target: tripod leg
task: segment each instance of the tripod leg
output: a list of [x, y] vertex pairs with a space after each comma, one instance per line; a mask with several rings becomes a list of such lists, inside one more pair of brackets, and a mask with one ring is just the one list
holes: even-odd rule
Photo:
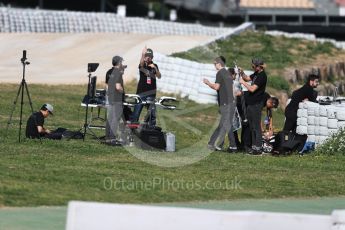
[[13, 115], [15, 110], [19, 95], [23, 86], [21, 82], [21, 84], [19, 86], [17, 94], [15, 100], [14, 100], [10, 116], [8, 121], [7, 124], [5, 137], [7, 137], [8, 133], [8, 130], [9, 126], [12, 122]]
[[32, 114], [34, 112], [32, 102], [28, 88], [26, 81], [24, 81], [24, 83], [27, 94], [29, 100], [29, 104], [31, 109]]
[[[35, 112], [33, 110], [33, 106], [30, 94], [28, 88], [28, 86], [25, 80], [24, 79], [24, 84], [26, 91], [29, 102], [29, 104], [31, 109], [31, 113]], [[39, 139], [41, 144], [42, 144], [42, 140], [41, 135], [39, 135]]]
[[18, 138], [19, 144], [21, 140], [21, 136], [22, 122], [23, 111], [24, 99], [24, 89], [25, 81], [23, 78], [21, 85], [22, 83], [21, 90], [21, 98], [20, 111], [20, 115], [19, 130]]

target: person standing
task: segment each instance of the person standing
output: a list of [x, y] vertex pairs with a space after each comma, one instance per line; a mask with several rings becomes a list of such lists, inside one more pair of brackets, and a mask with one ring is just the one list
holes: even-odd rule
[[[240, 81], [241, 84], [248, 89], [248, 94], [246, 95], [247, 117], [252, 139], [252, 146], [248, 153], [252, 154], [261, 154], [262, 146], [262, 141], [261, 118], [261, 111], [263, 107], [263, 103], [267, 81], [267, 76], [265, 72], [265, 66], [264, 61], [259, 58], [253, 58], [252, 61], [252, 66], [254, 73], [248, 77], [242, 70]], [[247, 83], [250, 81], [252, 83]]]
[[113, 63], [114, 65], [113, 70], [109, 77], [108, 82], [107, 94], [108, 100], [107, 110], [106, 133], [106, 143], [114, 144], [119, 143], [119, 140], [116, 140], [116, 135], [120, 120], [122, 116], [123, 110], [124, 91], [123, 76], [124, 71], [123, 58], [119, 56], [115, 56], [113, 59]]
[[[138, 83], [136, 95], [137, 93], [143, 101], [150, 102], [152, 103], [148, 107], [149, 116], [145, 120], [151, 128], [156, 125], [156, 119], [155, 104], [154, 104], [156, 97], [156, 93], [157, 89], [156, 80], [161, 78], [161, 74], [159, 70], [158, 65], [153, 62], [153, 50], [145, 47], [142, 52], [142, 55], [140, 61], [139, 68], [140, 78]], [[132, 122], [138, 122], [140, 117], [141, 112], [143, 108], [143, 104], [139, 104], [135, 106], [132, 116]]]
[[221, 57], [217, 57], [214, 61], [214, 64], [217, 71], [216, 79], [216, 83], [212, 83], [207, 79], [203, 79], [204, 84], [208, 85], [211, 88], [219, 91], [219, 103], [221, 118], [219, 124], [217, 128], [211, 136], [207, 146], [211, 150], [223, 150], [220, 146], [224, 141], [226, 134], [230, 135], [229, 137], [230, 145], [228, 151], [233, 152], [237, 151], [237, 149], [234, 134], [231, 130], [235, 108], [234, 98], [233, 91], [233, 79], [230, 73], [226, 70], [224, 62]]
[[313, 90], [319, 85], [319, 76], [314, 74], [312, 74], [308, 76], [307, 81], [302, 87], [294, 91], [292, 94], [290, 103], [287, 106], [285, 110], [285, 116], [286, 118], [283, 130], [286, 131], [290, 131], [294, 132], [296, 131], [297, 123], [297, 114], [299, 103], [305, 100], [308, 100], [312, 102], [316, 102], [317, 95], [317, 91]]

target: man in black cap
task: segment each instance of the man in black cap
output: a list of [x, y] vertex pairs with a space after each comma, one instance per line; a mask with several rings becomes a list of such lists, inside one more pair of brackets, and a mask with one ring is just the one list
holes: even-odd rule
[[[247, 112], [247, 116], [250, 132], [251, 130], [252, 147], [249, 151], [249, 153], [254, 154], [261, 154], [262, 144], [261, 116], [261, 111], [263, 107], [263, 103], [267, 81], [267, 76], [265, 72], [265, 66], [264, 61], [258, 58], [254, 58], [252, 61], [252, 68], [254, 72], [252, 75], [248, 76], [241, 70], [241, 74], [240, 83], [249, 90], [245, 98], [246, 102]], [[247, 83], [250, 81], [252, 83]]]
[[114, 144], [119, 143], [119, 140], [116, 140], [116, 136], [119, 123], [123, 113], [124, 89], [123, 79], [124, 67], [123, 62], [123, 58], [119, 56], [115, 56], [113, 59], [113, 69], [108, 79], [107, 97], [108, 97], [107, 113], [106, 130], [106, 143]]
[[314, 89], [315, 87], [316, 89], [319, 84], [319, 76], [317, 75], [312, 74], [310, 75], [309, 75], [306, 83], [300, 88], [294, 91], [292, 94], [290, 103], [287, 106], [285, 110], [285, 116], [286, 118], [283, 130], [286, 131], [290, 131], [294, 132], [296, 131], [297, 123], [297, 114], [299, 103], [305, 100], [308, 100], [316, 103], [317, 93]]
[[[157, 64], [153, 63], [153, 50], [145, 47], [142, 52], [142, 55], [140, 61], [139, 68], [140, 78], [138, 83], [136, 95], [137, 93], [143, 101], [152, 102], [148, 107], [149, 112], [149, 116], [144, 120], [149, 123], [147, 124], [151, 127], [155, 126], [156, 124], [155, 104], [154, 104], [156, 96], [156, 89], [157, 91], [156, 82], [156, 78], [161, 79], [161, 74]], [[132, 115], [132, 122], [138, 122], [143, 106], [144, 105], [140, 104], [135, 106], [134, 111]]]
[[29, 118], [27, 122], [26, 129], [26, 137], [28, 138], [35, 139], [43, 137], [45, 137], [49, 138], [49, 134], [52, 132], [48, 129], [43, 127], [45, 126], [44, 125], [45, 117], [46, 119], [49, 115], [53, 115], [53, 106], [49, 104], [43, 104], [40, 110], [40, 111], [33, 113]]

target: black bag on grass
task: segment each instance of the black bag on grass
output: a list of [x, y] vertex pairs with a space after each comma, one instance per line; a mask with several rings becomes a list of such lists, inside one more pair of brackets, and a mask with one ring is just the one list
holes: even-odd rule
[[160, 127], [154, 127], [144, 126], [137, 130], [136, 131], [136, 135], [135, 142], [136, 146], [142, 149], [149, 150], [165, 150], [166, 146], [165, 136], [164, 133]]
[[302, 150], [305, 143], [307, 139], [307, 135], [301, 135], [291, 132], [283, 131], [277, 132], [274, 148], [277, 151], [282, 154], [286, 154], [298, 151], [298, 152]]
[[81, 131], [76, 131], [66, 130], [62, 133], [62, 138], [65, 139], [69, 140], [72, 139], [83, 139], [83, 135], [84, 137], [83, 133], [79, 132]]

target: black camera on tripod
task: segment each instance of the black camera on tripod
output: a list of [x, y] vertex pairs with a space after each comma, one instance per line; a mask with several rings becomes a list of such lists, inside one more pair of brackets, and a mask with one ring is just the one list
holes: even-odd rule
[[31, 63], [25, 60], [27, 60], [26, 53], [27, 53], [26, 50], [23, 50], [23, 55], [21, 59], [22, 64], [24, 65], [28, 65]]
[[88, 68], [88, 73], [91, 73], [96, 71], [99, 65], [99, 63], [88, 63], [88, 67], [87, 70]]

